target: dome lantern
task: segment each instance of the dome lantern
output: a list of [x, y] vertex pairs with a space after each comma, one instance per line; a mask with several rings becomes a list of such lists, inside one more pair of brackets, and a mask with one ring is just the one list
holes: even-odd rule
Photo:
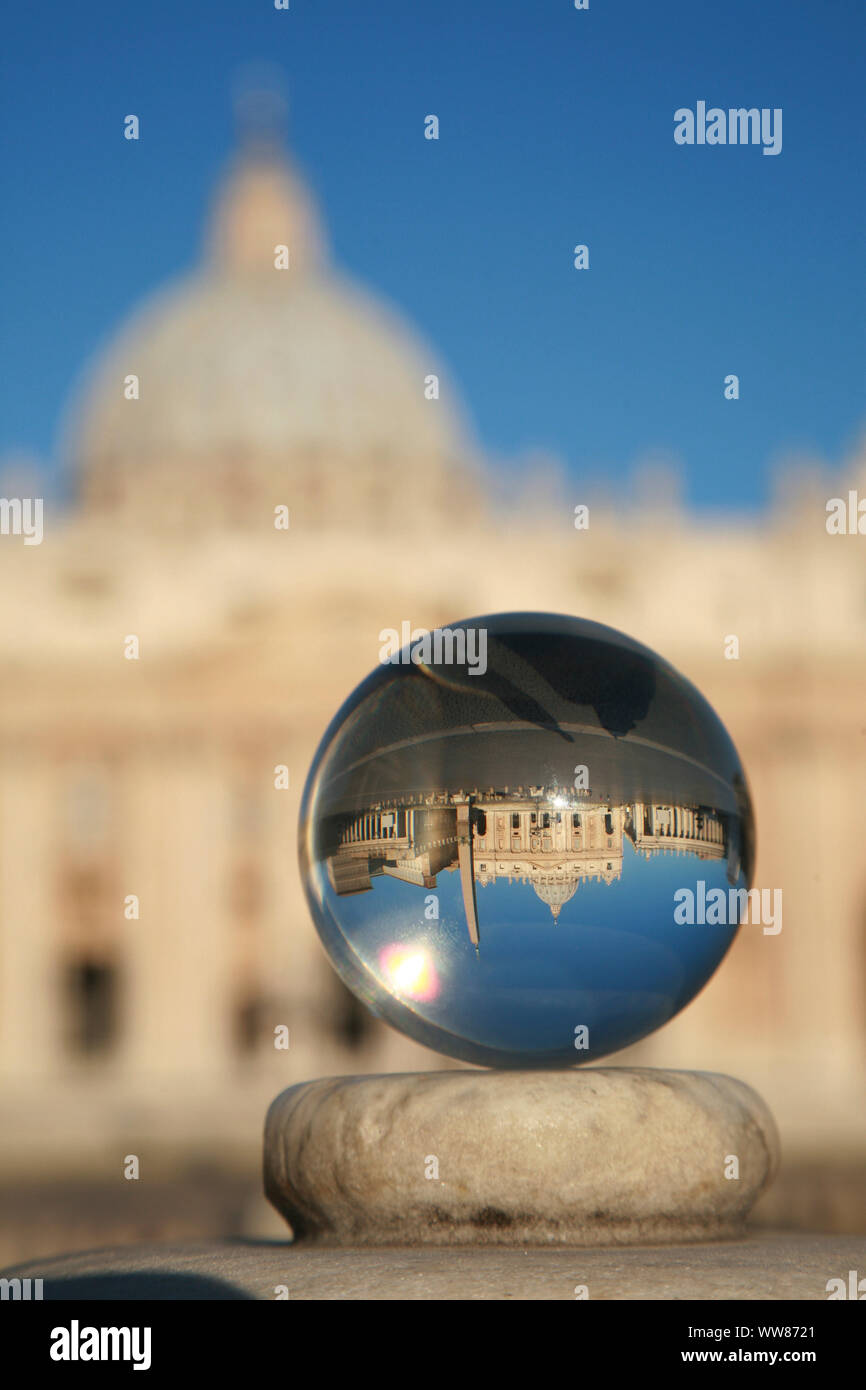
[[307, 186], [286, 157], [287, 99], [278, 74], [257, 67], [244, 72], [238, 80], [234, 99], [237, 152], [216, 194], [207, 234], [207, 261], [219, 274], [238, 275], [274, 273], [278, 246], [288, 248], [290, 272], [303, 270], [324, 260], [324, 237], [316, 206]]
[[233, 276], [265, 275], [276, 276], [277, 247], [288, 247], [289, 269], [282, 273], [285, 278], [320, 264], [324, 258], [324, 238], [312, 198], [282, 153], [263, 140], [249, 140], [237, 154], [217, 194], [207, 234], [207, 258], [209, 266], [218, 273]]

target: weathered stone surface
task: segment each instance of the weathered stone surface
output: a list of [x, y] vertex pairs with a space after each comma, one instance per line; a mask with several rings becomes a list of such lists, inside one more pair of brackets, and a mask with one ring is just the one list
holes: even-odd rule
[[200, 1244], [146, 1245], [70, 1255], [1, 1271], [4, 1277], [43, 1278], [45, 1300], [218, 1300], [257, 1299], [389, 1301], [512, 1300], [699, 1300], [827, 1300], [827, 1281], [866, 1269], [866, 1237], [760, 1233], [738, 1241], [670, 1247], [513, 1249], [499, 1248], [332, 1249], [306, 1243], [227, 1241]]
[[[565, 1072], [446, 1072], [326, 1079], [289, 1088], [273, 1102], [266, 1121], [264, 1163], [266, 1193], [300, 1238], [345, 1245], [601, 1245], [705, 1241], [735, 1234], [777, 1165], [778, 1143], [773, 1119], [761, 1099], [744, 1083], [719, 1074], [621, 1068], [592, 1068]], [[726, 1178], [734, 1159], [740, 1176]]]

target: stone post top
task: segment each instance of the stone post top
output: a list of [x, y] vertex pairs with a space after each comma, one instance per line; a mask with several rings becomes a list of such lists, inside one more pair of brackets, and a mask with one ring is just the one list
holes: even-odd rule
[[334, 1244], [603, 1244], [706, 1240], [734, 1234], [778, 1165], [778, 1137], [768, 1107], [747, 1084], [722, 1074], [640, 1068], [599, 1067], [560, 1071], [450, 1071], [327, 1078], [291, 1087], [273, 1101], [266, 1120], [264, 1166], [266, 1193], [299, 1238]]

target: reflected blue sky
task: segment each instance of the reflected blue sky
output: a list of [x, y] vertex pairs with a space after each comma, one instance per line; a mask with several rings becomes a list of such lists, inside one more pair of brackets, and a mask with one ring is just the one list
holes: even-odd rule
[[[704, 985], [735, 936], [735, 926], [679, 925], [674, 921], [674, 891], [704, 881], [708, 888], [729, 889], [725, 860], [709, 861], [693, 854], [642, 856], [624, 842], [622, 877], [610, 884], [583, 880], [556, 920], [530, 884], [500, 879], [477, 890], [480, 943], [478, 953], [468, 937], [458, 872], [440, 872], [437, 883], [439, 921], [424, 918], [429, 890], [388, 877], [374, 878], [371, 891], [338, 898], [319, 865], [315, 876], [324, 912], [319, 915], [325, 938], [353, 987], [363, 978], [365, 998], [378, 1012], [428, 1044], [455, 1054], [455, 1037], [468, 1045], [456, 1054], [473, 1061], [473, 1046], [500, 1050], [511, 1064], [554, 1061], [564, 1065], [591, 1060], [615, 1051], [667, 1021]], [[573, 1038], [578, 1024], [589, 1027], [589, 1051], [576, 1051]]]

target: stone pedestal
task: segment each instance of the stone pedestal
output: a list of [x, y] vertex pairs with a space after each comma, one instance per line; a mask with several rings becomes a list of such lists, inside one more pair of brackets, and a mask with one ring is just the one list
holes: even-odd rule
[[291, 1087], [271, 1104], [265, 1129], [264, 1172], [266, 1193], [301, 1241], [338, 1245], [590, 1246], [711, 1241], [740, 1233], [746, 1215], [777, 1167], [778, 1142], [772, 1117], [761, 1099], [744, 1083], [719, 1074], [621, 1068], [594, 1068], [562, 1072], [445, 1072], [328, 1079]]

